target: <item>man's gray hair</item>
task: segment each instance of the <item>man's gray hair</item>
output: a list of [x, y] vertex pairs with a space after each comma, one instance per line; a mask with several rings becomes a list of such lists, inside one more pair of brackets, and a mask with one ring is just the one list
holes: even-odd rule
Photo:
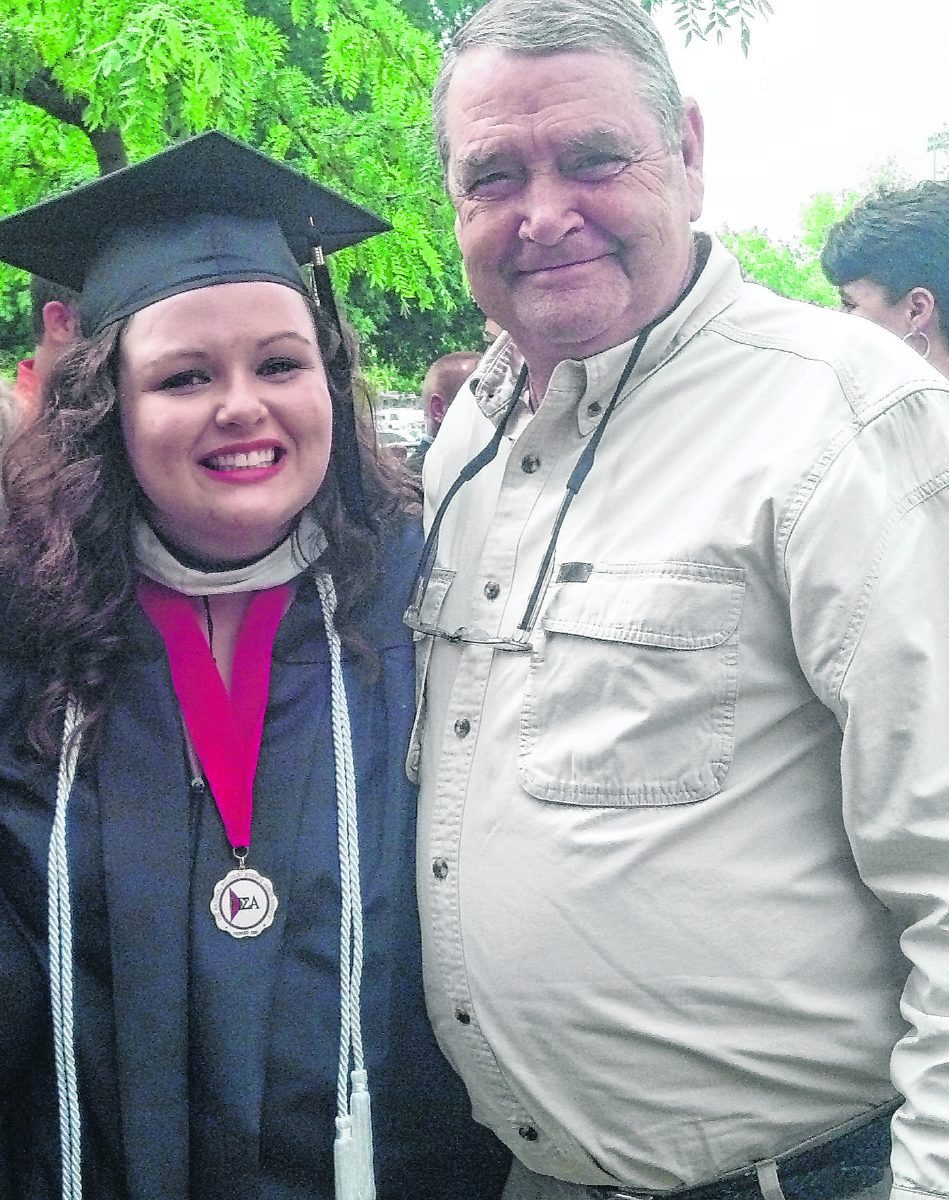
[[637, 92], [647, 101], [657, 118], [667, 149], [674, 151], [680, 146], [682, 105], [681, 95], [659, 32], [637, 0], [488, 0], [450, 39], [432, 95], [437, 145], [443, 165], [447, 169], [449, 149], [446, 125], [446, 96], [459, 56], [469, 49], [489, 47], [525, 54], [541, 55], [574, 50], [614, 51], [629, 56], [638, 68]]

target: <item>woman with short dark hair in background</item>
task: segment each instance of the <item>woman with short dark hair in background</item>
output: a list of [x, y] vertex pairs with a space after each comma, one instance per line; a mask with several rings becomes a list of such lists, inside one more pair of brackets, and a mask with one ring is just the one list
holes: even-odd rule
[[821, 255], [822, 268], [830, 281], [839, 289], [842, 308], [880, 324], [901, 338], [947, 377], [949, 372], [949, 181], [926, 181], [908, 189], [882, 191], [865, 199], [831, 229]]

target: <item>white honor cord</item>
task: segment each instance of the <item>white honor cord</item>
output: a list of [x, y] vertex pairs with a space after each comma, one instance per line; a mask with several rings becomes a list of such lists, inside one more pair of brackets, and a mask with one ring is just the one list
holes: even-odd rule
[[315, 575], [324, 618], [331, 662], [331, 701], [336, 789], [341, 899], [340, 942], [340, 1034], [336, 1128], [334, 1151], [336, 1200], [375, 1200], [370, 1096], [364, 1060], [361, 1027], [361, 981], [363, 961], [363, 920], [361, 896], [355, 773], [349, 712], [342, 669], [341, 643], [333, 621], [336, 604], [335, 588], [329, 575], [321, 573]]
[[82, 718], [80, 706], [71, 699], [66, 708], [57, 785], [56, 806], [49, 847], [48, 868], [48, 930], [50, 986], [61, 1145], [62, 1200], [82, 1200], [81, 1163], [81, 1129], [74, 1045], [73, 1010], [73, 966], [71, 913], [67, 843], [67, 810], [76, 770], [80, 741], [77, 730]]

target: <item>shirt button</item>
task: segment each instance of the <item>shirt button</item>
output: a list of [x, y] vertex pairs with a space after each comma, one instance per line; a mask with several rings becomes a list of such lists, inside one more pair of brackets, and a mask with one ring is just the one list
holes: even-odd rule
[[527, 1125], [518, 1127], [518, 1135], [524, 1140], [532, 1142], [537, 1141], [539, 1136], [537, 1131], [534, 1127]]
[[465, 1010], [460, 1008], [455, 1010], [455, 1017], [458, 1022], [465, 1026], [469, 1025], [471, 1021], [471, 1015]]
[[205, 793], [206, 789], [206, 783], [202, 778], [196, 777], [191, 780], [189, 787], [191, 794], [194, 796], [199, 796]]
[[485, 597], [489, 600], [495, 600], [500, 593], [500, 586], [497, 582], [492, 580], [485, 584], [483, 591]]
[[442, 859], [434, 859], [432, 866], [432, 871], [435, 878], [439, 880], [445, 879], [449, 872], [449, 866], [446, 860]]
[[541, 464], [541, 459], [536, 455], [531, 454], [523, 456], [520, 465], [523, 472], [529, 474], [535, 473], [539, 468]]
[[598, 401], [593, 401], [588, 406], [587, 411], [588, 415], [593, 416], [599, 415], [602, 410], [602, 404]]
[[470, 733], [471, 727], [470, 722], [466, 719], [457, 719], [453, 726], [454, 732], [458, 738], [463, 739]]

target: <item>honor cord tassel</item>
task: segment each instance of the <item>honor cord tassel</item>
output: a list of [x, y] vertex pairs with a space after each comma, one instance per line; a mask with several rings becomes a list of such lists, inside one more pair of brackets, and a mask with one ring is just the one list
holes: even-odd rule
[[[331, 676], [331, 702], [336, 786], [341, 902], [340, 929], [340, 1038], [337, 1083], [337, 1111], [334, 1150], [336, 1200], [376, 1200], [375, 1188], [370, 1103], [361, 1032], [361, 981], [363, 962], [363, 920], [360, 879], [356, 785], [348, 707], [342, 668], [341, 643], [333, 621], [336, 603], [335, 589], [329, 574], [321, 573], [315, 576], [322, 608], [330, 652]], [[350, 1082], [352, 1086], [352, 1109], [350, 1105]], [[350, 1081], [350, 1060], [354, 1068]]]
[[359, 1200], [358, 1185], [358, 1171], [355, 1159], [355, 1146], [352, 1134], [352, 1122], [348, 1116], [337, 1116], [335, 1121], [336, 1133], [334, 1144], [334, 1170], [335, 1200]]
[[367, 1073], [365, 1069], [354, 1069], [351, 1075], [352, 1088], [350, 1101], [353, 1136], [360, 1200], [370, 1200], [375, 1195], [374, 1186], [372, 1126], [371, 1121], [371, 1101], [368, 1086]]

